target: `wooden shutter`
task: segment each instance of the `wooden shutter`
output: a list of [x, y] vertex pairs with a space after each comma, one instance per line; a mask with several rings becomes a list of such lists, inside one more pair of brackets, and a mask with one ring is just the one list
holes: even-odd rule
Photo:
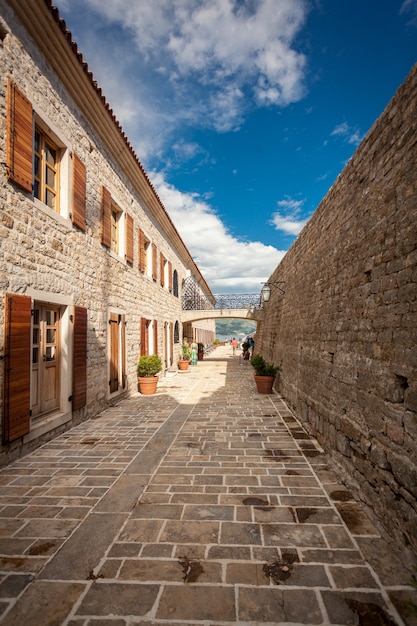
[[168, 277], [169, 285], [168, 283], [169, 292], [172, 293], [173, 289], [173, 283], [172, 268], [172, 264], [169, 260], [168, 263]]
[[138, 235], [138, 249], [139, 247], [138, 264], [139, 269], [141, 272], [145, 272], [146, 267], [145, 254], [145, 239], [144, 232], [140, 229], [139, 228]]
[[9, 179], [26, 191], [32, 192], [33, 186], [32, 160], [33, 156], [33, 132], [32, 109], [31, 103], [23, 94], [13, 82], [9, 81], [7, 92], [7, 134], [6, 153], [7, 175]]
[[156, 245], [152, 242], [152, 277], [155, 282], [157, 281], [157, 249]]
[[126, 213], [126, 259], [127, 263], [132, 264], [134, 259], [134, 254], [133, 250], [134, 246], [133, 240], [134, 236], [134, 222], [132, 216]]
[[101, 241], [102, 245], [107, 248], [111, 248], [111, 194], [108, 189], [103, 186], [101, 188], [101, 212], [100, 231]]
[[121, 354], [122, 376], [122, 388], [125, 389], [126, 387], [126, 380], [127, 376], [126, 371], [126, 344], [125, 346], [126, 338], [126, 323], [125, 314], [122, 314], [120, 318], [121, 327], [120, 331], [121, 333]]
[[88, 317], [86, 308], [75, 306], [73, 320], [73, 380], [72, 403], [72, 410], [74, 411], [85, 406], [87, 402], [87, 321]]
[[165, 278], [164, 274], [165, 262], [165, 258], [161, 251], [160, 256], [160, 283], [163, 288], [164, 286]]
[[72, 160], [73, 170], [73, 193], [72, 216], [72, 222], [85, 233], [86, 227], [86, 168], [84, 164], [75, 153]]
[[174, 343], [174, 325], [171, 321], [170, 326], [170, 365], [174, 364], [173, 363]]
[[154, 342], [154, 347], [153, 352], [156, 356], [158, 353], [158, 325], [157, 320], [154, 320], [153, 325], [154, 332], [153, 336]]
[[109, 323], [110, 341], [110, 378], [109, 382], [110, 388], [110, 392], [114, 392], [118, 390], [119, 356], [119, 318], [118, 314], [110, 313]]
[[7, 444], [29, 433], [30, 427], [30, 390], [31, 368], [31, 298], [26, 296], [6, 294], [5, 299], [5, 347], [3, 407], [3, 443]]
[[141, 323], [140, 350], [140, 356], [149, 354], [148, 353], [148, 322], [145, 318], [141, 318]]

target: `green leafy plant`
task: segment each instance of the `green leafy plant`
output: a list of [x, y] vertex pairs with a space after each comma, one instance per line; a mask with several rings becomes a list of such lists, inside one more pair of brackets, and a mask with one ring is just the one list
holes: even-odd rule
[[216, 346], [218, 345], [221, 344], [221, 341], [217, 338], [215, 340], [214, 338], [213, 345]]
[[182, 359], [185, 360], [190, 360], [191, 358], [191, 351], [189, 345], [187, 341], [183, 341], [182, 348]]
[[144, 377], [144, 378], [157, 376], [155, 375], [162, 370], [162, 359], [157, 355], [142, 355], [139, 360], [137, 367], [137, 373], [139, 377]]
[[244, 352], [248, 351], [250, 347], [250, 343], [245, 341], [244, 343], [243, 341], [242, 348], [243, 352]]
[[198, 352], [200, 353], [204, 353], [204, 344], [200, 342], [198, 342]]
[[265, 359], [260, 355], [254, 355], [251, 360], [251, 364], [253, 367], [257, 376], [275, 376], [280, 368], [269, 363], [265, 361]]

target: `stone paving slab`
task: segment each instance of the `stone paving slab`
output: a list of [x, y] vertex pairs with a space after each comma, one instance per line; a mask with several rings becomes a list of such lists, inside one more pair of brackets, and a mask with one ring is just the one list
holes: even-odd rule
[[179, 625], [198, 626], [322, 624], [326, 626], [415, 626], [417, 622], [417, 592], [410, 582], [413, 574], [399, 550], [394, 551], [371, 518], [340, 479], [315, 441], [308, 436], [279, 395], [260, 395], [256, 393], [251, 366], [224, 346], [187, 372], [160, 381], [157, 395], [128, 398], [0, 471], [0, 623], [9, 626], [84, 626]]

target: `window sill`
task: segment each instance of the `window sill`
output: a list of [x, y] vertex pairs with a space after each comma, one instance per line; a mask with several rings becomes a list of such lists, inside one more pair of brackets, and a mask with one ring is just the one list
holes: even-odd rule
[[33, 198], [34, 205], [51, 219], [55, 220], [70, 230], [72, 229], [72, 224], [71, 220], [58, 213], [42, 202], [36, 198]]

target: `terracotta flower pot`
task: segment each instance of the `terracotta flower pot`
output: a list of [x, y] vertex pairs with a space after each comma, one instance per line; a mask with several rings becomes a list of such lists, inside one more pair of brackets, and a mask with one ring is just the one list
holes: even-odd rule
[[269, 394], [273, 393], [272, 388], [273, 390], [273, 385], [275, 380], [275, 376], [259, 376], [255, 375], [254, 377], [257, 388], [258, 393], [265, 394]]
[[157, 385], [159, 379], [158, 376], [150, 377], [139, 377], [138, 375], [138, 380], [139, 390], [142, 395], [152, 395], [156, 393]]
[[183, 371], [188, 370], [188, 368], [190, 361], [188, 360], [180, 360], [179, 359], [178, 364], [179, 369]]
[[204, 353], [202, 352], [198, 352], [198, 360], [203, 360], [204, 356]]

